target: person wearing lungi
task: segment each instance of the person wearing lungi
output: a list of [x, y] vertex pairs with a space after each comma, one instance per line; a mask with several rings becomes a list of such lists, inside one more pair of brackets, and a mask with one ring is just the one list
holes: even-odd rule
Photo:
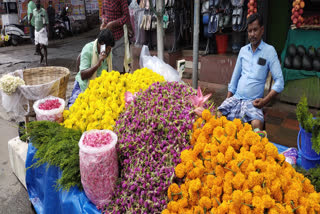
[[[263, 132], [262, 137], [267, 135], [263, 130], [264, 122], [264, 117], [262, 109], [274, 97], [284, 89], [284, 82], [281, 67], [275, 48], [261, 40], [264, 33], [263, 19], [260, 14], [256, 13], [247, 18], [247, 26], [249, 44], [241, 48], [237, 60], [228, 89], [227, 99], [218, 107], [219, 113], [227, 117], [228, 120], [232, 120], [236, 118], [242, 119], [243, 122], [251, 123], [252, 127], [261, 137], [261, 132]], [[269, 70], [271, 72], [274, 83], [270, 92], [264, 97], [264, 89]]]
[[84, 92], [88, 86], [90, 80], [94, 79], [102, 74], [102, 70], [112, 71], [112, 56], [111, 51], [115, 44], [114, 38], [112, 32], [108, 29], [103, 29], [99, 34], [97, 39], [89, 43], [84, 46], [81, 52], [79, 71], [75, 78], [74, 87], [70, 98], [68, 102], [68, 107], [71, 107], [81, 92]]
[[[44, 58], [45, 60], [45, 65], [48, 65], [47, 60], [47, 56], [48, 36], [47, 30], [48, 20], [48, 16], [46, 10], [42, 7], [41, 6], [40, 0], [36, 0], [36, 7], [33, 11], [33, 14], [35, 26], [35, 44], [37, 47], [36, 49], [38, 50], [41, 57], [40, 60], [40, 65], [43, 61]], [[44, 50], [44, 54], [42, 54], [42, 49]]]

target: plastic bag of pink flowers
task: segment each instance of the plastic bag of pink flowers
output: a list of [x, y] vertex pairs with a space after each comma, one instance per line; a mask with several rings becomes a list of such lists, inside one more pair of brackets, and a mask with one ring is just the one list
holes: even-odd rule
[[39, 121], [46, 120], [60, 123], [63, 122], [63, 113], [65, 106], [65, 101], [62, 99], [57, 97], [51, 96], [38, 100], [34, 103], [33, 107], [36, 114], [36, 119]]
[[79, 142], [79, 152], [80, 166], [81, 182], [83, 186], [86, 196], [96, 205], [98, 209], [101, 209], [104, 204], [108, 203], [111, 199], [116, 186], [116, 182], [118, 177], [118, 162], [116, 148], [117, 139], [117, 135], [113, 132], [109, 130], [91, 130], [83, 133], [81, 138]]

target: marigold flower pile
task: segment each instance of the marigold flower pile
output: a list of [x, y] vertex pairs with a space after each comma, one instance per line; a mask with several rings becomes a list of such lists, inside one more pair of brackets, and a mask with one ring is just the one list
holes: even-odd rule
[[128, 91], [132, 93], [147, 89], [152, 83], [165, 81], [162, 76], [144, 67], [143, 69], [137, 70], [132, 74], [127, 73], [121, 76], [119, 72], [108, 72], [104, 71], [101, 76], [90, 82], [88, 88], [82, 93], [78, 97], [73, 105], [63, 113], [64, 119], [63, 125], [68, 128], [81, 129], [82, 131], [96, 129], [107, 129], [112, 130], [119, 115], [125, 108], [124, 93]]
[[107, 210], [113, 213], [159, 213], [165, 208], [166, 202], [166, 192], [174, 176], [174, 167], [179, 161], [180, 152], [189, 145], [189, 138], [196, 115], [190, 97], [196, 95], [196, 91], [190, 87], [176, 82], [164, 83], [153, 83], [146, 91], [137, 94], [124, 113], [121, 114], [115, 128], [115, 132], [119, 138], [117, 144], [121, 167], [121, 175], [119, 184], [116, 191], [115, 199], [110, 204]]
[[252, 129], [249, 124], [243, 124], [238, 118], [232, 122], [223, 117], [216, 119], [209, 111], [204, 110], [201, 117], [194, 123], [191, 143], [194, 148], [181, 151], [181, 162], [175, 168], [175, 176], [185, 180], [181, 185], [174, 183], [169, 187], [167, 194], [170, 201], [162, 214], [175, 213], [181, 213], [185, 214], [192, 213], [230, 213], [262, 213], [320, 213], [320, 194], [315, 191], [309, 180], [299, 173], [287, 162], [282, 154], [278, 154], [277, 148], [265, 138], [261, 139]]

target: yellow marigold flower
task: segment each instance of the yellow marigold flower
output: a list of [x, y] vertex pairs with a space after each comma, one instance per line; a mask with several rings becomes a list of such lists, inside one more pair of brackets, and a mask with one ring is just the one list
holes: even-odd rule
[[167, 209], [171, 211], [172, 212], [177, 213], [179, 209], [179, 204], [175, 201], [170, 201], [167, 206]]
[[212, 116], [210, 111], [208, 109], [204, 109], [206, 110], [203, 110], [202, 114], [202, 118], [207, 121], [209, 121], [210, 120]]
[[170, 214], [170, 211], [167, 209], [166, 209], [162, 211], [161, 214]]
[[243, 125], [241, 120], [237, 118], [233, 120], [233, 122], [236, 126], [237, 127], [237, 131], [241, 131], [239, 130], [243, 129]]
[[308, 199], [312, 201], [313, 203], [318, 204], [320, 203], [320, 193], [314, 192], [310, 194], [309, 193]]
[[280, 162], [278, 163], [283, 163], [285, 160], [285, 156], [283, 154], [279, 154], [276, 159]]
[[252, 200], [252, 204], [255, 208], [253, 209], [255, 209], [254, 213], [256, 212], [260, 212], [261, 210], [263, 211], [265, 207], [264, 206], [262, 199], [260, 197], [254, 196]]
[[211, 201], [209, 197], [204, 196], [203, 198], [202, 196], [199, 202], [199, 205], [202, 207], [207, 209], [207, 210], [211, 208]]
[[275, 209], [277, 208], [271, 208], [270, 210], [269, 208], [268, 214], [279, 214], [277, 210]]
[[193, 161], [191, 160], [187, 160], [189, 161], [185, 162], [185, 166], [186, 170], [187, 173], [191, 171], [194, 167], [193, 165]]
[[241, 206], [241, 204], [243, 201], [243, 192], [239, 190], [236, 190], [232, 192], [232, 201], [236, 204], [240, 206]]

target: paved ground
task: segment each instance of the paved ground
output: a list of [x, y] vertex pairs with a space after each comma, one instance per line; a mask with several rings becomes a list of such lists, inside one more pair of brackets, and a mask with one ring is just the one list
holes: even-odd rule
[[[17, 128], [17, 123], [12, 121], [24, 120], [21, 118], [16, 118], [11, 115], [6, 114], [2, 106], [0, 104], [0, 136], [2, 136], [0, 140], [0, 214], [32, 214], [34, 212], [28, 199], [28, 195], [26, 190], [13, 173], [9, 162], [8, 151], [8, 141], [18, 135]], [[70, 96], [73, 84], [75, 73], [75, 61], [83, 46], [94, 39], [98, 33], [98, 28], [95, 29], [75, 37], [68, 38], [63, 40], [58, 40], [51, 42], [48, 48], [48, 60], [49, 66], [63, 66], [69, 68], [71, 72], [68, 86], [67, 97]], [[34, 51], [34, 46], [30, 44], [13, 47], [6, 47], [0, 48], [0, 75], [20, 69], [35, 67], [40, 66], [39, 61], [40, 57], [33, 55]]]

